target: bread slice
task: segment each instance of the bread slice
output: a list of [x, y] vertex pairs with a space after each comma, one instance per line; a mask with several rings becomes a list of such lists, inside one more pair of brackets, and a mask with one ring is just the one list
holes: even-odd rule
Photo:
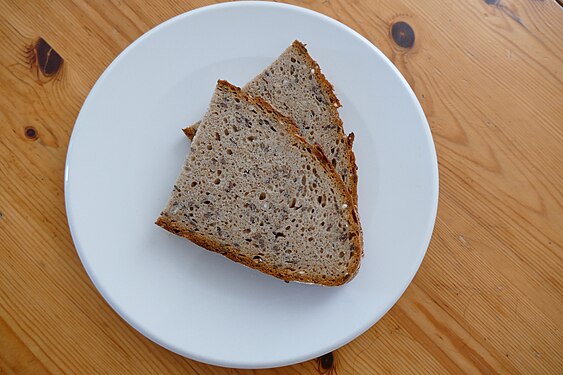
[[362, 232], [352, 197], [318, 145], [311, 145], [298, 135], [294, 122], [275, 111], [264, 99], [251, 96], [225, 81], [219, 80], [208, 111], [201, 122], [169, 201], [156, 224], [207, 249], [221, 254], [237, 262], [287, 281], [297, 281], [332, 286], [340, 285], [351, 279], [358, 270], [362, 253]]
[[[355, 202], [357, 202], [357, 169], [352, 146], [355, 134], [345, 135], [342, 122], [337, 110], [341, 105], [333, 90], [333, 86], [327, 81], [318, 64], [311, 57], [303, 44], [295, 40], [273, 63], [244, 87], [242, 91], [264, 98], [282, 114], [295, 120], [300, 134], [311, 144], [318, 143], [322, 148], [353, 196]], [[198, 122], [183, 130], [191, 141], [197, 129]]]

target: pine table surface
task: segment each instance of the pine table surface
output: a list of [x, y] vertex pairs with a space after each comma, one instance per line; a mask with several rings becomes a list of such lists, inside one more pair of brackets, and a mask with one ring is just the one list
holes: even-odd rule
[[419, 272], [401, 299], [377, 324], [351, 343], [317, 359], [288, 367], [265, 370], [235, 370], [206, 365], [181, 357], [155, 344], [127, 325], [106, 303], [90, 281], [78, 257], [69, 232], [64, 203], [63, 173], [67, 148], [76, 117], [90, 89], [110, 62], [135, 39], [156, 25], [180, 13], [209, 4], [214, 1], [186, 0], [149, 1], [137, 0], [66, 0], [36, 1], [0, 0], [0, 374], [89, 373], [281, 374], [459, 374], [563, 374], [563, 8], [559, 0], [471, 0], [467, 1], [409, 0], [294, 0], [288, 2], [321, 12], [352, 27], [376, 45], [397, 66], [412, 87], [427, 116], [436, 145], [440, 174], [440, 194], [438, 214], [433, 237]]

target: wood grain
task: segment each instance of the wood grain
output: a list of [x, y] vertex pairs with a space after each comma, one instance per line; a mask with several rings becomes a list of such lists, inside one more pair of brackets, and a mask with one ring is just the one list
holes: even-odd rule
[[244, 371], [212, 367], [180, 357], [152, 343], [123, 322], [100, 297], [84, 271], [70, 239], [64, 207], [63, 174], [66, 151], [73, 124], [86, 95], [105, 68], [127, 45], [156, 24], [185, 11], [212, 3], [208, 1], [72, 0], [29, 2], [0, 0], [0, 277], [0, 373], [100, 373], [303, 374], [474, 373], [563, 374], [563, 261], [563, 10], [556, 1], [477, 0], [462, 2], [399, 0], [361, 0], [289, 1], [334, 17], [360, 32], [377, 46], [396, 64], [413, 88], [428, 117], [439, 156], [441, 195], [435, 232], [426, 257], [412, 285], [392, 310], [364, 335], [324, 358], [280, 369]]

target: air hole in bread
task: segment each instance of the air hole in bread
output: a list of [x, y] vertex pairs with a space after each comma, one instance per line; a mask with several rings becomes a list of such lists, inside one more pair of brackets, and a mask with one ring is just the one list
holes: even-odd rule
[[281, 238], [285, 238], [286, 237], [284, 233], [280, 232], [273, 232], [273, 233], [275, 237], [275, 239], [277, 239], [281, 237]]

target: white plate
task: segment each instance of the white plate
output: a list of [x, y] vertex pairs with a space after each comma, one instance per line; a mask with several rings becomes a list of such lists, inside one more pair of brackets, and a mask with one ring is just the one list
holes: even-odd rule
[[[350, 28], [326, 16], [302, 8], [275, 3], [237, 2], [201, 8], [174, 18], [144, 34], [117, 57], [96, 83], [79, 114], [70, 142], [65, 173], [66, 206], [72, 236], [82, 262], [98, 290], [122, 318], [153, 341], [177, 353], [199, 361], [228, 367], [255, 368], [282, 366], [314, 358], [348, 343], [378, 321], [400, 297], [417, 271], [429, 243], [437, 210], [438, 184], [437, 161], [429, 127], [417, 99], [400, 73], [376, 47]], [[340, 110], [347, 132], [356, 132], [355, 150], [359, 172], [359, 210], [364, 231], [365, 255], [359, 275], [345, 286], [334, 288], [285, 283], [235, 263], [174, 236], [153, 224], [166, 201], [190, 145], [180, 129], [203, 116], [216, 82], [220, 78], [241, 86], [275, 59], [296, 38], [305, 43], [333, 85], [344, 107]]]

